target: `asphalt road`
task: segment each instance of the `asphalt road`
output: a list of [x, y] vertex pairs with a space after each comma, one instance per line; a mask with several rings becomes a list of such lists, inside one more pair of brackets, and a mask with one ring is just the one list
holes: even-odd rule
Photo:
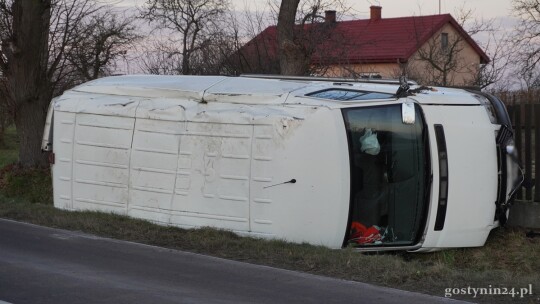
[[360, 283], [341, 280], [232, 261], [195, 254], [103, 238], [76, 232], [48, 228], [0, 219], [0, 302], [17, 303], [201, 303], [458, 303], [457, 301]]

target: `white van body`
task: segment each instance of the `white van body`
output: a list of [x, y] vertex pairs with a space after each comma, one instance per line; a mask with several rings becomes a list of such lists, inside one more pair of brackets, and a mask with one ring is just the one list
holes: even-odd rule
[[[66, 92], [52, 102], [44, 137], [43, 149], [54, 153], [52, 168], [55, 207], [68, 210], [95, 210], [126, 215], [162, 224], [187, 228], [209, 226], [233, 231], [239, 234], [340, 248], [350, 243], [352, 224], [368, 214], [373, 219], [369, 225], [381, 231], [382, 239], [355, 245], [364, 250], [411, 250], [426, 251], [456, 247], [483, 246], [491, 229], [499, 225], [496, 213], [498, 206], [505, 206], [515, 186], [518, 168], [504, 150], [511, 145], [511, 137], [500, 144], [496, 140], [502, 123], [488, 114], [488, 98], [465, 90], [440, 88], [419, 91], [399, 98], [395, 95], [399, 84], [322, 81], [311, 79], [276, 79], [211, 76], [137, 76], [106, 77], [81, 85]], [[396, 120], [404, 103], [416, 110], [416, 126]], [[363, 199], [375, 188], [384, 190], [383, 198]], [[375, 145], [369, 151], [365, 147], [368, 137]], [[441, 170], [441, 157], [447, 160], [447, 167]], [[364, 207], [369, 204], [377, 207], [374, 213]], [[356, 98], [343, 98], [343, 94], [356, 94]], [[364, 168], [361, 160], [374, 160]], [[442, 140], [436, 126], [444, 131]], [[370, 176], [377, 176], [378, 182], [374, 184]], [[377, 117], [393, 122], [382, 123]], [[446, 145], [441, 152], [441, 139]]]

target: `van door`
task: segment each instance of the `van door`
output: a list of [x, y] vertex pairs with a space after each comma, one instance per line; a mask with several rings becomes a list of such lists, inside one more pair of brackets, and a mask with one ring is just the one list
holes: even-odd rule
[[425, 211], [427, 207], [431, 172], [427, 131], [420, 108], [415, 104], [416, 118], [414, 124], [405, 124], [402, 120], [402, 110], [400, 104], [383, 106], [351, 108], [342, 109], [348, 134], [351, 177], [350, 212], [350, 228], [346, 243], [362, 247], [401, 246], [410, 246], [416, 244], [424, 231], [425, 219]]

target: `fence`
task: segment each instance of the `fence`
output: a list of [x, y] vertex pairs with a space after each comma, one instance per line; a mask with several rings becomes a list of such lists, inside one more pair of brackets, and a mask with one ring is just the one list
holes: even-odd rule
[[540, 103], [532, 103], [533, 99], [521, 100], [517, 103], [517, 98], [512, 98], [510, 102], [506, 101], [509, 114], [511, 118], [515, 134], [515, 144], [519, 154], [519, 159], [524, 172], [525, 177], [523, 187], [516, 192], [516, 199], [530, 201], [540, 201], [540, 178], [536, 178], [535, 164], [540, 163], [540, 145], [537, 146], [536, 143], [540, 143], [540, 129], [538, 132], [536, 126], [540, 125]]

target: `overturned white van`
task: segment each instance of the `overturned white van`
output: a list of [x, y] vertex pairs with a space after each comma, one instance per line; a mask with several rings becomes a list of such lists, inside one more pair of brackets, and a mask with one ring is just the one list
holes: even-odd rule
[[211, 226], [257, 237], [276, 238], [337, 248], [351, 245], [366, 250], [396, 250], [425, 251], [456, 247], [482, 246], [491, 230], [506, 220], [508, 202], [514, 189], [519, 186], [519, 168], [515, 161], [511, 127], [504, 105], [497, 98], [477, 92], [443, 88], [433, 89], [387, 81], [373, 82], [324, 81], [310, 78], [191, 76], [117, 76], [89, 82], [66, 92], [51, 103], [42, 149], [51, 153], [55, 207], [69, 210], [101, 210], [185, 228]]

